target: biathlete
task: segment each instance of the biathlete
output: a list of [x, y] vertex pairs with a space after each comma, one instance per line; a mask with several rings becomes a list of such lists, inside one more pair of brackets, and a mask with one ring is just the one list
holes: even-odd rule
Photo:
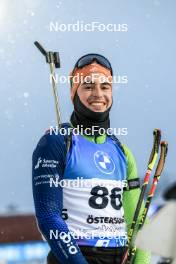
[[[112, 93], [113, 71], [110, 63], [104, 56], [97, 54], [87, 54], [79, 59], [75, 65], [70, 77], [71, 83], [71, 98], [74, 107], [69, 123], [62, 124], [62, 132], [64, 128], [67, 133], [63, 134], [59, 129], [57, 133], [46, 132], [37, 145], [33, 154], [33, 193], [37, 222], [40, 231], [49, 244], [51, 250], [48, 255], [47, 264], [110, 264], [121, 263], [122, 258], [127, 240], [127, 234], [130, 227], [140, 192], [140, 186], [134, 157], [127, 146], [120, 143], [116, 136], [110, 133], [110, 112], [113, 100]], [[134, 264], [150, 264], [150, 252], [137, 249]]]

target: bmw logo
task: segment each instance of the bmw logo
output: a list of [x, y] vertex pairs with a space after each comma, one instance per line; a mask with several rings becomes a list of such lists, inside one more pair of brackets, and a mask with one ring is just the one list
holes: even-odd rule
[[102, 151], [97, 151], [96, 153], [95, 151], [94, 157], [94, 161], [97, 168], [102, 172], [106, 174], [111, 174], [113, 173], [115, 169], [115, 165], [113, 161], [108, 154]]

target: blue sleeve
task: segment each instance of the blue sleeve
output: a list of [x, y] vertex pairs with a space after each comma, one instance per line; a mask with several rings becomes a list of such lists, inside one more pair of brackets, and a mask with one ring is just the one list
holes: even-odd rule
[[[33, 188], [33, 195], [36, 215], [38, 226], [41, 232], [47, 241], [53, 253], [60, 263], [65, 264], [69, 263], [76, 264], [88, 264], [81, 252], [74, 238], [70, 235], [69, 230], [66, 223], [62, 217], [62, 198], [62, 187], [54, 186], [50, 187], [50, 181], [51, 179], [55, 180], [57, 178], [62, 179], [64, 171], [64, 165], [66, 154], [66, 147], [63, 135], [55, 135], [45, 134], [40, 140], [33, 154], [32, 162]], [[55, 235], [51, 232], [53, 231]]]

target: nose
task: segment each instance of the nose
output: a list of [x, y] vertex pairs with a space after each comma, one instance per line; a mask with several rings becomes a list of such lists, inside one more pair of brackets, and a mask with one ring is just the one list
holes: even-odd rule
[[96, 84], [95, 87], [95, 89], [93, 89], [93, 95], [96, 97], [101, 98], [103, 95], [102, 88], [101, 90], [101, 85], [100, 84]]

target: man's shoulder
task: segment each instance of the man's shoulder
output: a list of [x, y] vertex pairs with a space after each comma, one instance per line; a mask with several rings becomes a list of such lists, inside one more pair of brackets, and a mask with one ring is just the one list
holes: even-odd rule
[[123, 143], [121, 143], [122, 146], [126, 155], [129, 155], [127, 154], [131, 153], [131, 151], [127, 145]]
[[54, 128], [50, 129], [47, 129], [43, 135], [41, 137], [38, 142], [37, 147], [43, 148], [48, 147], [54, 148], [59, 147], [66, 147], [66, 133], [62, 133], [61, 131]]
[[122, 144], [125, 154], [128, 166], [136, 166], [136, 161], [134, 156], [131, 150], [126, 144]]

